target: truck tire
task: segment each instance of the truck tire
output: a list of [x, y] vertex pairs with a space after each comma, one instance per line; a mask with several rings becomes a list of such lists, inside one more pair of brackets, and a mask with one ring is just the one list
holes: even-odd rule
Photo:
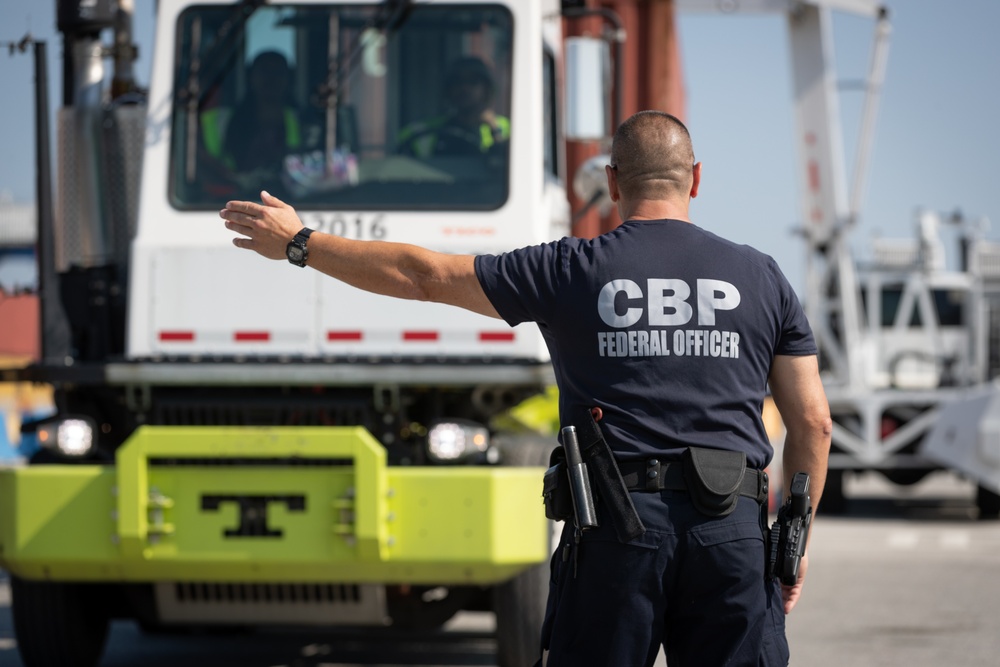
[[[547, 598], [549, 581], [549, 563], [543, 563], [529, 569], [512, 579], [493, 588], [493, 608], [496, 615], [497, 655], [499, 667], [527, 667], [534, 664], [541, 657], [540, 636]], [[495, 441], [500, 450], [503, 464], [516, 467], [535, 466], [547, 467], [550, 452], [557, 444], [554, 438], [548, 439], [541, 436], [498, 436]], [[550, 523], [550, 541], [561, 524]]]
[[96, 667], [103, 652], [109, 629], [110, 618], [99, 588], [94, 585], [31, 581], [12, 576], [10, 580], [14, 631], [22, 661], [26, 667]]
[[1000, 518], [1000, 495], [980, 485], [977, 488], [976, 504], [979, 510], [979, 520], [995, 520]]

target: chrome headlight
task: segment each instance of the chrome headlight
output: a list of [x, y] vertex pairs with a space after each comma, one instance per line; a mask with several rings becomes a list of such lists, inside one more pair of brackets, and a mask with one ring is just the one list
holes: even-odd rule
[[485, 426], [464, 420], [451, 420], [436, 423], [428, 430], [427, 439], [428, 454], [432, 460], [445, 463], [461, 461], [484, 454], [489, 449], [489, 432]]
[[55, 451], [65, 456], [72, 457], [81, 457], [87, 455], [94, 449], [96, 442], [96, 430], [93, 421], [85, 417], [74, 416], [54, 419], [43, 422], [36, 426], [36, 436], [38, 444], [44, 448]]

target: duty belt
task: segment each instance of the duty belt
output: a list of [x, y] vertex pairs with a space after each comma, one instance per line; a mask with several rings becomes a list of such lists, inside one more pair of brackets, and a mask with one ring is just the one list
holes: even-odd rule
[[[680, 461], [663, 462], [654, 457], [644, 461], [618, 461], [618, 465], [624, 484], [629, 491], [648, 491], [671, 490], [688, 491], [688, 486], [684, 473], [684, 463]], [[754, 469], [746, 469], [739, 490], [739, 495], [763, 502], [767, 495], [767, 477], [765, 472]]]

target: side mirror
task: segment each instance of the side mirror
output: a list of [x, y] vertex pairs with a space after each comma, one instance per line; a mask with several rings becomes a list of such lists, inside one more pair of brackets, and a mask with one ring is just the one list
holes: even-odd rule
[[606, 40], [590, 37], [570, 37], [565, 40], [566, 110], [565, 135], [567, 139], [583, 141], [604, 139], [609, 136], [608, 123], [610, 101], [611, 73], [610, 51]]

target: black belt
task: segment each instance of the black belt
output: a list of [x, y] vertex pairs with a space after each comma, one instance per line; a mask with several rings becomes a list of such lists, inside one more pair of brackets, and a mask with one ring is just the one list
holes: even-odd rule
[[[687, 491], [688, 487], [684, 474], [684, 464], [680, 461], [663, 462], [658, 459], [653, 458], [643, 461], [618, 461], [618, 466], [627, 489], [631, 491], [643, 491], [676, 490]], [[747, 469], [741, 482], [740, 495], [763, 502], [766, 496], [766, 473], [755, 469]]]

